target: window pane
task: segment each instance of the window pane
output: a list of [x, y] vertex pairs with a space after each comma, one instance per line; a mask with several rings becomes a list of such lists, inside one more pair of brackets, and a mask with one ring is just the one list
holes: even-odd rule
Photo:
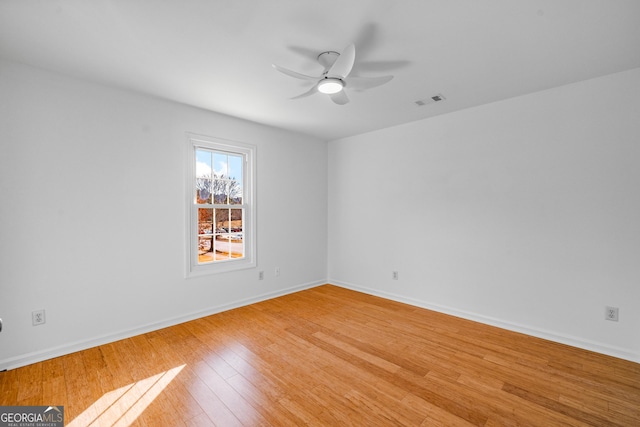
[[215, 259], [218, 260], [230, 259], [230, 250], [229, 233], [221, 234], [216, 235], [216, 238], [214, 242], [215, 248]]
[[198, 209], [198, 235], [207, 234], [213, 234], [213, 209], [204, 209], [200, 208], [202, 209]]
[[196, 177], [211, 178], [212, 169], [212, 153], [207, 150], [196, 149]]
[[242, 185], [243, 175], [243, 156], [228, 155], [229, 163], [229, 171], [228, 176], [230, 180], [229, 185], [229, 196], [230, 204], [242, 204], [243, 189]]
[[244, 209], [230, 209], [231, 222], [230, 220], [231, 229], [230, 232], [233, 233], [242, 233], [243, 229], [243, 219]]
[[242, 189], [240, 183], [240, 181], [236, 180], [231, 180], [228, 182], [229, 204], [242, 204]]
[[213, 242], [213, 236], [208, 236], [206, 237], [198, 237], [198, 263], [206, 263], [214, 261]]
[[221, 179], [215, 179], [213, 183], [214, 189], [214, 204], [228, 204], [228, 181]]
[[230, 238], [231, 256], [235, 258], [244, 257], [244, 244], [243, 223], [244, 209], [230, 209], [231, 226], [230, 233]]
[[229, 165], [228, 164], [228, 155], [223, 153], [215, 152], [211, 154], [213, 154], [213, 171], [214, 177], [220, 178], [228, 176]]
[[228, 176], [237, 179], [241, 179], [242, 175], [242, 157], [235, 155], [228, 155]]
[[210, 179], [202, 178], [196, 178], [196, 198], [198, 204], [212, 204], [212, 182]]
[[216, 234], [224, 233], [228, 233], [230, 225], [229, 224], [229, 209], [224, 208], [215, 209], [215, 230]]
[[195, 196], [198, 204], [211, 203], [211, 185], [212, 163], [212, 152], [198, 149], [196, 151], [196, 192]]

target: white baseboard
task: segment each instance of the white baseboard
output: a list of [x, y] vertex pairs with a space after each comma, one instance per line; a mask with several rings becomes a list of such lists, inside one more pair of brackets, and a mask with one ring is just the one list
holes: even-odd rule
[[356, 291], [415, 306], [469, 320], [540, 338], [599, 353], [638, 363], [640, 363], [640, 355], [631, 350], [612, 346], [554, 332], [531, 327], [456, 309], [449, 307], [434, 304], [424, 301], [404, 296], [377, 290], [353, 284], [329, 279], [328, 283]]
[[5, 359], [0, 361], [0, 371], [28, 365], [105, 344], [186, 322], [218, 313], [293, 293], [318, 286], [327, 283], [323, 281], [312, 282], [256, 296], [213, 307], [200, 311], [191, 313], [117, 332], [74, 342]]

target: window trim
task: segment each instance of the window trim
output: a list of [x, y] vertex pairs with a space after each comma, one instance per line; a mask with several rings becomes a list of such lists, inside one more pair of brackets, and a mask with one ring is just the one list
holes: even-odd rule
[[[256, 257], [257, 253], [256, 236], [256, 163], [257, 147], [252, 144], [191, 133], [187, 133], [186, 154], [185, 193], [186, 203], [185, 246], [185, 253], [186, 277], [194, 277], [253, 268], [257, 265]], [[203, 148], [209, 150], [227, 152], [240, 155], [244, 158], [243, 173], [243, 203], [245, 211], [243, 226], [243, 237], [245, 245], [245, 256], [241, 259], [231, 259], [226, 261], [203, 264], [198, 264], [198, 218], [197, 214], [198, 208], [195, 202], [196, 186], [195, 174], [196, 162], [195, 153], [197, 148]]]

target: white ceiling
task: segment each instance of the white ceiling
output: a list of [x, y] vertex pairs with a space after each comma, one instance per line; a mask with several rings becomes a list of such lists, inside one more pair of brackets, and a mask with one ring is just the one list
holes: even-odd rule
[[[633, 68], [640, 67], [640, 0], [359, 0], [339, 1], [269, 0], [0, 0], [0, 58], [24, 63], [109, 85], [124, 88], [330, 140], [382, 128]], [[270, 66], [274, 63], [304, 73], [318, 75], [323, 70], [314, 58], [324, 50], [340, 51], [352, 42], [356, 44], [356, 62], [353, 75], [370, 76], [392, 74], [396, 77], [386, 85], [363, 92], [348, 92], [352, 102], [341, 107], [322, 94], [296, 100], [288, 99], [307, 90], [311, 84], [280, 74]], [[415, 102], [441, 93], [447, 98], [444, 102], [419, 106]]]

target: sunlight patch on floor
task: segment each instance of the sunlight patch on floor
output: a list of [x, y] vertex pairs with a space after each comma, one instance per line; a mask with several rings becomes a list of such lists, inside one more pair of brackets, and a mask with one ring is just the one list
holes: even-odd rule
[[106, 393], [71, 422], [66, 427], [104, 426], [123, 427], [130, 426], [168, 385], [186, 365], [182, 365], [153, 376]]

